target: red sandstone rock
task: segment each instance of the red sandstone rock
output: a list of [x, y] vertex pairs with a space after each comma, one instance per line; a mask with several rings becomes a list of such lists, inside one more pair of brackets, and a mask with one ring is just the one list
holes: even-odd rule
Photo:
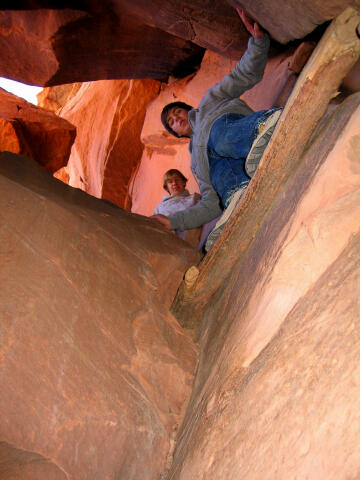
[[311, 32], [318, 26], [340, 15], [347, 6], [354, 6], [356, 9], [356, 0], [330, 0], [326, 2], [322, 0], [304, 0], [300, 2], [293, 0], [277, 0], [271, 3], [266, 0], [261, 0], [254, 2], [251, 0], [231, 0], [231, 3], [245, 9], [248, 14], [259, 22], [271, 35], [276, 40], [285, 44], [292, 40], [302, 38]]
[[[24, 4], [24, 10], [12, 10], [16, 6], [12, 3], [8, 10], [0, 10], [0, 23], [2, 27], [0, 37], [0, 66], [1, 76], [32, 85], [44, 85], [57, 72], [59, 65], [56, 53], [51, 45], [51, 39], [62, 26], [85, 17], [87, 13], [71, 9], [55, 10], [38, 9], [34, 10], [26, 10], [30, 7]], [[7, 7], [2, 3], [2, 9]]]
[[69, 180], [70, 185], [80, 188], [88, 193], [97, 197], [105, 198], [129, 211], [131, 207], [131, 199], [128, 192], [130, 179], [138, 166], [144, 146], [140, 141], [140, 134], [147, 105], [157, 94], [161, 84], [153, 80], [116, 80], [93, 82], [83, 84], [78, 92], [65, 106], [59, 114], [77, 127], [77, 136], [71, 154], [68, 166]]
[[85, 2], [77, 6], [73, 1], [70, 8], [62, 8], [57, 1], [52, 8], [49, 2], [47, 10], [41, 5], [18, 3], [17, 10], [13, 2], [7, 7], [2, 3], [0, 13], [0, 23], [3, 27], [0, 32], [0, 70], [2, 76], [35, 85], [49, 86], [68, 83], [120, 78], [154, 78], [163, 80], [176, 70], [186, 70], [199, 62], [204, 49], [195, 44], [169, 34], [151, 25], [146, 25], [143, 20], [126, 11], [123, 6], [117, 14], [109, 3]]
[[1, 118], [0, 121], [0, 151], [9, 151], [15, 153], [26, 153], [27, 155], [31, 155], [31, 150], [22, 134], [20, 124], [15, 120], [9, 120]]
[[76, 134], [75, 127], [65, 120], [60, 118], [53, 114], [35, 106], [18, 97], [0, 89], [0, 150], [25, 154], [35, 160], [49, 171], [53, 172], [66, 165], [70, 154], [70, 150]]
[[238, 58], [246, 47], [248, 34], [234, 8], [227, 1], [215, 0], [206, 3], [202, 2], [192, 2], [173, 0], [158, 0], [151, 2], [144, 0], [124, 0], [117, 6], [115, 1], [115, 10], [124, 8], [125, 3], [130, 11], [138, 15], [147, 25], [153, 25], [175, 36], [189, 40], [205, 48], [216, 52], [230, 58]]
[[360, 93], [344, 102], [313, 139], [300, 166], [284, 187], [258, 230], [247, 259], [238, 264], [233, 263], [231, 274], [219, 292], [210, 299], [204, 313], [200, 339], [201, 355], [193, 394], [175, 452], [174, 463], [167, 478], [173, 480], [264, 479], [315, 478], [319, 480], [341, 480], [358, 477], [360, 458], [358, 447], [358, 414], [360, 407], [360, 368], [358, 359], [360, 346], [359, 302], [360, 268], [360, 167]]
[[70, 84], [66, 84], [52, 87], [47, 87], [42, 90], [37, 96], [37, 105], [42, 108], [52, 111], [57, 112], [61, 108], [74, 97], [80, 88], [83, 83], [74, 83]]
[[345, 78], [343, 83], [344, 87], [348, 89], [349, 91], [354, 92], [360, 91], [360, 58]]
[[163, 81], [176, 72], [182, 72], [182, 76], [199, 63], [204, 47], [237, 60], [246, 47], [248, 35], [231, 4], [244, 7], [250, 15], [266, 28], [274, 39], [284, 43], [304, 37], [319, 25], [335, 17], [350, 4], [356, 5], [356, 0], [307, 0], [300, 3], [296, 0], [257, 1], [215, 0], [207, 3], [169, 0], [158, 0], [151, 2], [143, 0], [119, 0], [101, 3], [87, 0], [71, 2], [48, 1], [46, 10], [43, 2], [23, 0], [14, 1], [4, 0], [1, 5], [0, 20], [3, 27], [0, 33], [0, 65], [1, 75], [32, 84], [47, 86], [68, 83], [120, 78], [155, 78]]
[[17, 478], [38, 480], [61, 479], [114, 479], [139, 480], [159, 478], [165, 466], [167, 454], [185, 402], [189, 394], [196, 360], [196, 348], [169, 313], [168, 308], [186, 268], [199, 260], [196, 252], [175, 236], [165, 231], [146, 218], [129, 214], [114, 206], [93, 198], [54, 179], [28, 158], [4, 153], [0, 155], [1, 266], [0, 273], [0, 372], [1, 384], [0, 407], [0, 478], [6, 480]]
[[58, 170], [54, 173], [54, 177], [60, 180], [64, 183], [69, 184], [70, 177], [69, 172], [69, 170], [67, 166], [64, 167]]

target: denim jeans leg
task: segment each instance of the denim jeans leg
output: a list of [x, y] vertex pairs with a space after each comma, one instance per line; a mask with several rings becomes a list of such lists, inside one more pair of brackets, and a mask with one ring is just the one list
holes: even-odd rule
[[215, 121], [211, 129], [209, 140], [209, 144], [215, 151], [219, 155], [225, 157], [230, 157], [235, 159], [242, 158], [246, 158], [249, 152], [253, 142], [257, 134], [259, 124], [266, 118], [267, 111], [264, 110], [245, 116], [230, 113], [224, 115]]
[[226, 207], [233, 193], [242, 186], [247, 185], [250, 179], [245, 170], [245, 160], [255, 139], [258, 134], [260, 124], [266, 120], [276, 109], [262, 110], [246, 116], [232, 113], [222, 115], [214, 123], [211, 129], [208, 144], [208, 156], [211, 182], [221, 199], [223, 207]]
[[210, 179], [213, 186], [220, 198], [223, 207], [226, 208], [229, 200], [233, 193], [242, 185], [248, 184], [250, 178], [245, 174], [244, 165], [245, 159], [235, 159], [227, 157], [220, 157], [215, 151], [209, 147], [208, 152], [210, 175]]

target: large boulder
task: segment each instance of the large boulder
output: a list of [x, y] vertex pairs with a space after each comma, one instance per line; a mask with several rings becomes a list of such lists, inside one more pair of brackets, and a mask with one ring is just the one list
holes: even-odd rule
[[245, 9], [249, 15], [256, 19], [271, 35], [274, 39], [282, 43], [286, 43], [295, 39], [299, 39], [304, 37], [315, 29], [320, 25], [338, 16], [349, 6], [356, 8], [360, 7], [357, 0], [328, 0], [326, 3], [321, 0], [303, 0], [299, 2], [295, 0], [278, 0], [270, 3], [265, 0], [261, 0], [254, 2], [251, 0], [231, 0], [231, 3]]
[[76, 136], [76, 128], [72, 124], [52, 113], [39, 108], [19, 97], [0, 89], [0, 151], [6, 151], [24, 154], [34, 159], [46, 169], [52, 172], [54, 172], [66, 165], [69, 159], [71, 148]]
[[143, 20], [122, 7], [116, 13], [111, 3], [88, 2], [74, 3], [61, 9], [57, 2], [49, 2], [46, 9], [43, 4], [36, 8], [35, 2], [30, 5], [18, 2], [18, 10], [14, 2], [8, 6], [1, 4], [0, 22], [3, 27], [0, 32], [0, 75], [33, 85], [50, 86], [76, 82], [82, 82], [106, 79], [137, 78], [152, 78], [164, 81], [170, 73], [187, 74], [200, 62], [204, 49], [191, 42], [167, 33], [153, 25], [147, 25]]
[[182, 411], [190, 392], [197, 354], [194, 344], [183, 332], [168, 310], [186, 268], [198, 260], [198, 254], [184, 242], [146, 218], [130, 214], [104, 201], [98, 200], [55, 179], [30, 159], [4, 152], [0, 156], [1, 265], [0, 274], [0, 374], [1, 380], [0, 479], [111, 479], [143, 480], [158, 478], [164, 469]]
[[0, 15], [0, 22], [3, 26], [0, 32], [0, 75], [27, 83], [45, 86], [57, 85], [66, 83], [125, 78], [152, 78], [163, 81], [171, 75], [185, 77], [198, 65], [205, 48], [236, 60], [245, 51], [248, 35], [233, 6], [241, 6], [270, 33], [271, 37], [283, 43], [302, 38], [314, 30], [319, 25], [337, 16], [349, 5], [357, 6], [357, 0], [304, 1], [300, 3], [296, 0], [275, 0], [271, 3], [266, 1], [213, 0], [209, 2], [168, 0], [158, 0], [150, 2], [143, 0], [120, 0], [97, 2], [93, 0], [56, 0], [2, 0]]
[[[358, 477], [360, 466], [358, 430], [360, 402], [360, 317], [359, 312], [360, 254], [360, 93], [349, 98], [322, 122], [304, 154], [302, 161], [271, 206], [261, 199], [267, 214], [263, 221], [259, 219], [259, 228], [245, 258], [234, 263], [235, 254], [229, 255], [231, 273], [222, 286], [207, 302], [199, 334], [201, 354], [192, 397], [175, 452], [174, 462], [167, 478], [172, 480], [207, 479], [277, 480], [281, 479], [312, 478], [319, 480], [344, 480]], [[253, 215], [250, 204], [245, 204], [246, 214]], [[257, 180], [261, 181], [263, 171], [258, 171]]]

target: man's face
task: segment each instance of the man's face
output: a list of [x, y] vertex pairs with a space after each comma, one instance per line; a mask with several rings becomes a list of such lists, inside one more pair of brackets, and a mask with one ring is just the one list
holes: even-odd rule
[[192, 133], [188, 120], [188, 111], [182, 108], [178, 107], [174, 107], [169, 110], [166, 119], [166, 121], [170, 128], [176, 133], [181, 136], [186, 136], [191, 137]]
[[167, 183], [166, 181], [167, 188], [171, 196], [177, 195], [183, 192], [185, 189], [186, 182], [177, 174], [174, 174], [168, 178]]

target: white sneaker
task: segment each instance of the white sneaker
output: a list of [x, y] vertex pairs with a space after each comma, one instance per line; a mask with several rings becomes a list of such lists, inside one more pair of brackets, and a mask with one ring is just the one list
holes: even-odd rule
[[234, 211], [236, 206], [239, 202], [245, 193], [248, 183], [241, 187], [234, 193], [228, 206], [224, 211], [222, 215], [209, 235], [206, 242], [205, 247], [207, 253], [213, 246], [215, 242], [220, 235], [224, 227], [228, 220], [231, 216]]
[[265, 149], [270, 140], [280, 116], [282, 112], [282, 109], [277, 110], [267, 118], [260, 132], [254, 141], [245, 162], [245, 170], [247, 174], [250, 178], [254, 175]]

